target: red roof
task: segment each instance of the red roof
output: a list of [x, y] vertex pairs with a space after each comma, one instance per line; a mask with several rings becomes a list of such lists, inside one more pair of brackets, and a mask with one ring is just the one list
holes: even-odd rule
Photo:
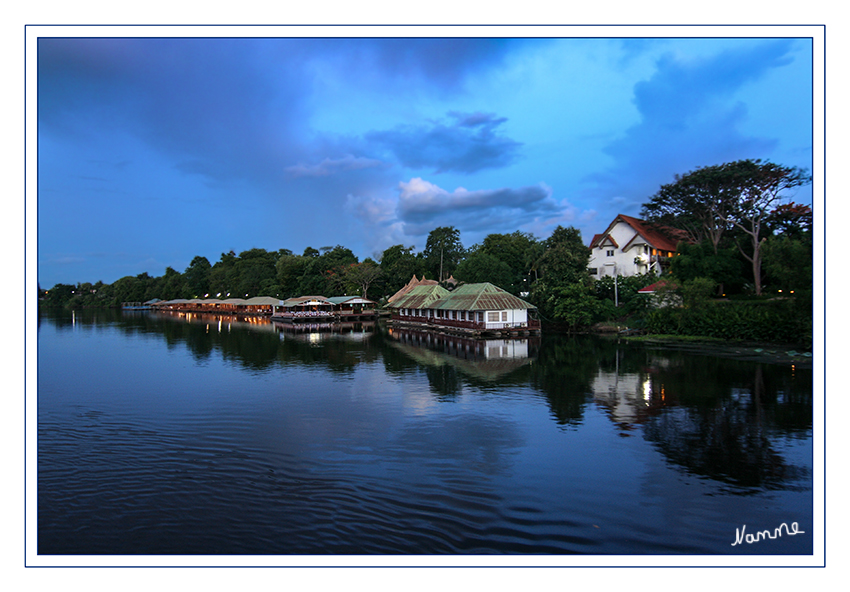
[[677, 288], [678, 284], [669, 280], [662, 279], [652, 284], [641, 289], [636, 293], [643, 294], [654, 293], [660, 288], [668, 286], [672, 288]]
[[631, 227], [648, 242], [651, 247], [659, 250], [666, 251], [675, 252], [679, 241], [688, 239], [685, 232], [681, 230], [666, 226], [659, 225], [643, 221], [633, 217], [619, 214], [611, 223], [605, 233], [594, 235], [593, 239], [591, 243], [591, 248], [597, 246], [607, 236], [618, 221], [622, 221]]

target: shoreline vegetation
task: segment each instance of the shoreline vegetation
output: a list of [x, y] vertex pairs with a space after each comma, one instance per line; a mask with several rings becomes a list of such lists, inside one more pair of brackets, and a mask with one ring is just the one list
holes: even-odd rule
[[[694, 343], [687, 338], [728, 342], [783, 344], [788, 358], [799, 359], [797, 352], [811, 352], [813, 335], [813, 214], [810, 206], [789, 202], [785, 193], [812, 181], [807, 172], [757, 160], [745, 160], [702, 168], [674, 178], [643, 205], [641, 227], [656, 232], [673, 231], [680, 237], [675, 252], [659, 259], [656, 271], [635, 275], [614, 274], [596, 278], [589, 267], [592, 252], [576, 228], [558, 226], [546, 240], [525, 232], [487, 235], [481, 243], [464, 248], [458, 228], [451, 226], [432, 229], [421, 252], [402, 244], [391, 246], [375, 258], [358, 259], [351, 250], [340, 245], [306, 249], [300, 256], [285, 248], [274, 252], [256, 247], [238, 254], [231, 250], [213, 264], [204, 256], [196, 256], [182, 274], [169, 266], [159, 278], [146, 273], [123, 277], [113, 283], [58, 284], [46, 291], [39, 286], [39, 306], [71, 308], [120, 307], [122, 302], [147, 302], [153, 300], [271, 297], [283, 300], [304, 295], [356, 295], [379, 302], [379, 307], [414, 278], [432, 279], [450, 291], [462, 283], [490, 283], [535, 306], [545, 331], [583, 333], [624, 326], [626, 335], [675, 336], [674, 343]], [[765, 348], [753, 348], [753, 353], [762, 354]]]

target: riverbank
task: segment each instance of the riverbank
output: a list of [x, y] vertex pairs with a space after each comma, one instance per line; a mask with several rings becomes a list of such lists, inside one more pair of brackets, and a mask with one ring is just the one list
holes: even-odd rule
[[812, 352], [797, 350], [789, 346], [775, 344], [739, 341], [732, 341], [713, 338], [670, 335], [635, 335], [627, 336], [619, 335], [610, 337], [629, 343], [642, 344], [651, 348], [683, 351], [691, 353], [765, 363], [785, 365], [808, 369], [812, 368], [813, 360]]

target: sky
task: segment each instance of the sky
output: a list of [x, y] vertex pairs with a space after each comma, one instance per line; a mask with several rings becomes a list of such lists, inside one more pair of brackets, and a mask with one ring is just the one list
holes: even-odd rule
[[[198, 254], [215, 263], [223, 254], [257, 248], [294, 251], [343, 245], [363, 260], [399, 243], [421, 252], [429, 232], [439, 226], [456, 226], [467, 248], [491, 233], [527, 232], [545, 239], [557, 225], [578, 227], [586, 244], [620, 213], [635, 216], [659, 187], [696, 168], [750, 157], [812, 170], [812, 40], [803, 38], [195, 38], [50, 38], [37, 40], [38, 282], [43, 289], [59, 283], [107, 282], [144, 272], [159, 277], [168, 266], [182, 272]], [[812, 204], [812, 187], [800, 189], [793, 201]]]

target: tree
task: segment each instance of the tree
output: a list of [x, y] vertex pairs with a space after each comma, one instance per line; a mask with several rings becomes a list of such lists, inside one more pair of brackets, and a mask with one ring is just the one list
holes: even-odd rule
[[367, 293], [369, 286], [382, 274], [380, 266], [369, 258], [360, 263], [355, 263], [350, 265], [344, 270], [343, 275], [345, 281], [358, 287], [361, 291], [361, 295], [364, 299], [368, 298]]
[[731, 245], [715, 251], [708, 241], [695, 244], [680, 243], [677, 252], [677, 256], [671, 260], [670, 271], [676, 278], [683, 282], [700, 277], [711, 278], [723, 291], [739, 289], [744, 283], [743, 271], [744, 267], [743, 262], [735, 246]]
[[542, 244], [531, 234], [517, 231], [511, 234], [489, 234], [475, 251], [494, 257], [505, 264], [509, 271], [506, 278], [499, 280], [504, 283], [492, 282], [515, 295], [528, 291], [532, 272], [536, 270], [535, 265], [542, 254]]
[[231, 290], [240, 297], [247, 297], [275, 295], [279, 292], [276, 280], [275, 254], [260, 248], [255, 248], [242, 252], [234, 262], [234, 269], [233, 278], [236, 284], [231, 286]]
[[384, 295], [389, 296], [395, 293], [408, 283], [414, 275], [424, 276], [426, 269], [425, 262], [423, 258], [414, 254], [414, 246], [406, 247], [399, 244], [387, 248], [383, 253], [380, 259], [380, 265], [384, 282]]
[[509, 291], [514, 285], [514, 275], [509, 265], [491, 254], [480, 251], [476, 251], [463, 260], [457, 267], [454, 274], [457, 280], [469, 283], [489, 282]]
[[728, 165], [716, 165], [697, 169], [682, 176], [676, 175], [674, 183], [662, 185], [658, 192], [642, 207], [641, 216], [648, 221], [666, 225], [686, 231], [694, 244], [708, 240], [717, 254], [723, 235], [730, 229], [730, 223], [725, 220], [728, 214], [735, 210], [738, 196]]
[[[593, 285], [588, 268], [591, 251], [583, 242], [579, 231], [573, 227], [565, 228], [559, 225], [550, 237], [543, 242], [544, 251], [538, 262], [542, 277], [532, 285], [530, 300], [536, 304], [544, 316], [567, 323], [572, 327], [585, 322], [596, 314], [596, 309], [585, 309], [589, 302], [599, 302], [593, 295]], [[588, 317], [587, 310], [593, 313]]]
[[430, 232], [422, 254], [429, 272], [440, 282], [452, 275], [455, 269], [466, 253], [460, 240], [460, 232], [453, 226], [448, 227], [438, 227]]
[[340, 279], [338, 275], [343, 273], [345, 266], [358, 262], [357, 258], [350, 249], [338, 245], [326, 250], [322, 255], [310, 257], [299, 283], [299, 291], [301, 295], [329, 295], [339, 284]]
[[747, 160], [724, 165], [731, 176], [730, 185], [738, 187], [738, 201], [733, 211], [717, 213], [721, 220], [732, 224], [749, 237], [750, 253], [740, 245], [736, 243], [741, 253], [752, 265], [755, 295], [762, 295], [762, 249], [767, 229], [765, 225], [773, 209], [788, 190], [808, 184], [812, 179], [808, 173], [798, 168], [791, 168], [757, 160]]
[[212, 266], [206, 257], [201, 256], [197, 256], [192, 259], [190, 264], [184, 272], [183, 278], [193, 296], [202, 296], [209, 292], [209, 284], [210, 274]]
[[544, 241], [544, 251], [540, 261], [542, 281], [551, 286], [562, 286], [577, 283], [587, 285], [591, 283], [588, 267], [591, 251], [583, 242], [580, 231], [572, 227], [566, 228], [559, 225], [550, 237]]
[[737, 239], [733, 242], [743, 257], [751, 264], [755, 294], [760, 295], [762, 291], [761, 267], [763, 242], [768, 234], [771, 215], [789, 190], [810, 183], [812, 178], [801, 169], [782, 166], [759, 160], [741, 160], [733, 162], [701, 168], [677, 178], [674, 183], [664, 186], [643, 206], [642, 215], [650, 221], [663, 223], [688, 231], [694, 242], [709, 241], [715, 253], [719, 255], [724, 235], [734, 229], [743, 234], [749, 244], [747, 249]]

